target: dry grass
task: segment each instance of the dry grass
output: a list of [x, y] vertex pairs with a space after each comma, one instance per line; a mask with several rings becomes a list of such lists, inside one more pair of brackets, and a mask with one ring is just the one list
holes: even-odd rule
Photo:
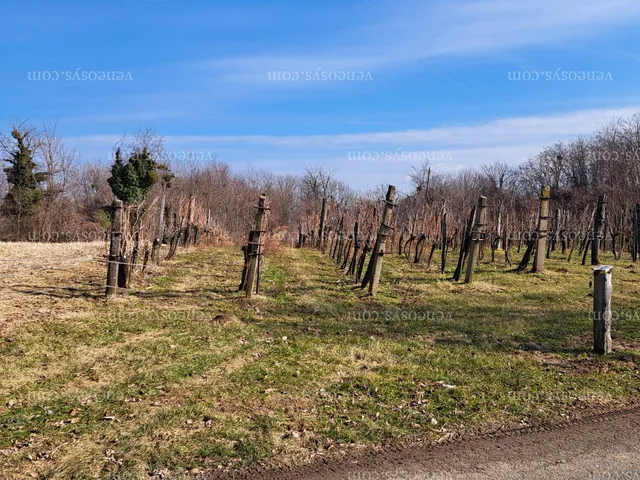
[[[94, 262], [74, 263], [77, 257], [102, 255], [102, 244], [12, 246], [0, 245], [25, 259], [4, 272], [14, 285], [0, 303], [3, 312], [13, 312], [0, 323], [0, 478], [147, 478], [260, 461], [276, 464], [306, 462], [310, 457], [406, 438], [434, 439], [461, 431], [540, 422], [603, 404], [618, 405], [639, 393], [640, 314], [613, 326], [617, 352], [605, 359], [590, 354], [589, 287], [591, 269], [552, 258], [546, 275], [508, 273], [502, 264], [480, 263], [474, 286], [453, 284], [449, 277], [386, 255], [379, 297], [369, 299], [318, 252], [284, 248], [266, 259], [262, 282], [264, 293], [247, 303], [236, 291], [242, 265], [240, 250], [223, 248], [190, 251], [165, 267], [164, 275], [139, 279], [139, 290], [106, 306], [100, 291], [80, 287], [83, 283], [103, 283], [105, 266]], [[614, 263], [614, 310], [629, 312], [639, 309], [636, 272], [624, 262]], [[33, 265], [60, 258], [71, 262], [30, 274]], [[75, 291], [59, 287], [76, 284]]]
[[93, 286], [104, 283], [103, 273], [104, 268], [98, 261], [104, 261], [105, 247], [104, 242], [78, 243], [42, 244], [30, 242], [0, 243], [0, 335], [6, 334], [28, 322], [48, 319], [54, 317], [73, 317], [82, 302], [73, 302], [74, 298], [89, 295], [99, 290]]

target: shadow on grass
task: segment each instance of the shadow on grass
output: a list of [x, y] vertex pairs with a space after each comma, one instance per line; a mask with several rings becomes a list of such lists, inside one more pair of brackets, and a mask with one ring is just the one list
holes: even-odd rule
[[304, 335], [311, 331], [319, 337], [334, 337], [336, 333], [355, 340], [373, 337], [402, 340], [429, 341], [442, 346], [460, 346], [478, 350], [515, 354], [526, 352], [537, 352], [559, 355], [577, 356], [592, 353], [592, 323], [586, 310], [582, 312], [571, 309], [555, 309], [547, 315], [535, 310], [514, 311], [500, 307], [475, 307], [471, 309], [448, 309], [444, 306], [435, 306], [431, 309], [417, 308], [412, 310], [397, 308], [382, 309], [374, 304], [364, 309], [362, 303], [351, 309], [346, 305], [338, 305], [331, 307], [290, 303], [284, 311], [280, 305], [277, 310], [266, 309], [265, 316], [270, 317], [263, 321], [263, 328], [285, 330]]
[[95, 286], [90, 289], [79, 287], [66, 286], [60, 287], [35, 287], [32, 285], [12, 285], [3, 287], [7, 289], [21, 294], [33, 296], [44, 296], [59, 299], [72, 299], [76, 298], [93, 299], [98, 299], [104, 296], [104, 287]]

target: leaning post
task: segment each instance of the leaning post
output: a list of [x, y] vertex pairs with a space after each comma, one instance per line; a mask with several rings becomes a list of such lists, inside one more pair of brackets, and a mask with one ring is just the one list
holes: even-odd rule
[[442, 236], [441, 241], [441, 266], [440, 270], [442, 274], [445, 272], [446, 265], [447, 249], [447, 220], [446, 203], [443, 199], [442, 211], [441, 224], [441, 232]]
[[251, 298], [256, 283], [256, 278], [258, 274], [259, 258], [263, 254], [262, 235], [264, 232], [264, 219], [266, 207], [266, 196], [261, 194], [257, 207], [256, 219], [252, 239], [249, 243], [248, 247], [249, 251], [249, 265], [247, 275], [247, 280], [245, 286], [245, 294], [247, 298]]
[[472, 283], [474, 272], [477, 261], [478, 252], [481, 239], [482, 230], [485, 224], [485, 212], [487, 201], [486, 196], [480, 196], [476, 207], [475, 214], [474, 225], [470, 235], [469, 254], [467, 268], [465, 275], [465, 283]]
[[323, 197], [321, 206], [321, 210], [319, 230], [317, 244], [317, 249], [322, 250], [323, 245], [325, 225], [326, 207], [326, 197]]
[[108, 260], [108, 267], [106, 293], [107, 298], [113, 297], [117, 293], [118, 283], [118, 274], [120, 262], [122, 234], [123, 204], [121, 200], [117, 199], [113, 201], [111, 208], [112, 218], [112, 223], [110, 239], [110, 248]]
[[634, 227], [635, 239], [634, 246], [635, 250], [634, 261], [638, 258], [638, 253], [640, 253], [640, 203], [637, 203], [635, 208], [635, 223]]
[[459, 281], [461, 275], [465, 260], [467, 257], [470, 244], [471, 232], [475, 215], [476, 207], [474, 206], [471, 211], [468, 220], [467, 224], [464, 228], [461, 240], [459, 256], [457, 266], [453, 276], [454, 281]]
[[391, 228], [392, 210], [395, 205], [394, 202], [396, 190], [396, 186], [389, 185], [385, 201], [385, 206], [376, 244], [376, 249], [372, 258], [374, 262], [372, 279], [369, 285], [369, 293], [372, 297], [377, 293], [381, 272], [383, 255], [384, 255], [387, 237], [390, 235]]
[[594, 269], [593, 321], [594, 348], [594, 352], [602, 354], [612, 353], [611, 325], [612, 271], [613, 267], [608, 265], [601, 265]]
[[544, 185], [541, 190], [537, 231], [536, 246], [532, 271], [538, 273], [543, 273], [546, 255], [549, 211], [550, 186]]

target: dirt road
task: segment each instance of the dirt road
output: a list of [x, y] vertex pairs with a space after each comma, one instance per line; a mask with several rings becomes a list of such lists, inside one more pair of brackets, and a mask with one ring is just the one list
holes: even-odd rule
[[223, 477], [212, 475], [206, 478], [258, 478], [266, 480], [306, 479], [311, 480], [474, 480], [529, 479], [533, 480], [564, 479], [640, 480], [640, 408], [625, 412], [583, 421], [569, 426], [545, 429], [497, 437], [485, 437], [480, 439], [432, 447], [417, 447], [368, 455], [362, 458], [324, 463], [318, 463], [295, 470], [257, 471], [240, 475], [236, 473]]

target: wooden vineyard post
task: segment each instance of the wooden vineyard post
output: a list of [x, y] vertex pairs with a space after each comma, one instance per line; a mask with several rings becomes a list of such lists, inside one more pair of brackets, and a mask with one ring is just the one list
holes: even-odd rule
[[440, 270], [442, 274], [445, 272], [446, 265], [447, 249], [447, 219], [446, 204], [444, 200], [443, 202], [442, 208], [441, 225], [442, 240], [441, 245], [441, 266]]
[[559, 238], [560, 213], [560, 209], [556, 207], [554, 218], [554, 222], [552, 238], [550, 240], [550, 250], [548, 246], [547, 253], [547, 258], [550, 258], [550, 251], [555, 251], [556, 251], [558, 236]]
[[511, 268], [512, 264], [509, 255], [509, 251], [511, 246], [512, 240], [512, 235], [514, 234], [508, 232], [508, 214], [506, 219], [503, 237], [503, 242], [504, 254], [505, 264]]
[[265, 212], [267, 209], [265, 205], [266, 201], [266, 195], [261, 195], [258, 201], [255, 225], [255, 229], [251, 232], [254, 234], [250, 236], [251, 240], [249, 243], [248, 248], [249, 264], [247, 274], [247, 280], [244, 286], [245, 290], [245, 296], [250, 299], [254, 291], [254, 287], [257, 283], [256, 278], [258, 274], [259, 261], [259, 257], [263, 254], [262, 235], [264, 232], [264, 222]]
[[332, 230], [330, 226], [325, 226], [325, 228], [323, 234], [323, 239], [321, 245], [321, 250], [320, 248], [321, 253], [326, 254], [327, 250], [327, 246], [330, 246], [333, 237], [332, 232]]
[[486, 196], [480, 196], [477, 205], [475, 213], [474, 225], [470, 235], [469, 254], [467, 268], [465, 275], [465, 283], [472, 283], [474, 272], [477, 260], [478, 252], [481, 239], [480, 237], [485, 223], [485, 212], [487, 200]]
[[396, 187], [392, 185], [389, 185], [385, 201], [385, 206], [382, 220], [378, 234], [374, 251], [371, 261], [374, 261], [372, 273], [373, 273], [369, 287], [369, 293], [372, 297], [377, 293], [380, 277], [382, 265], [382, 261], [385, 250], [386, 240], [390, 233], [391, 228], [390, 225], [392, 217], [392, 209], [395, 205], [394, 202]]
[[336, 240], [334, 243], [334, 248], [331, 254], [331, 258], [335, 261], [336, 258], [338, 253], [337, 253], [342, 241], [342, 230], [338, 231]]
[[594, 348], [594, 352], [602, 354], [611, 353], [612, 349], [611, 328], [612, 269], [614, 267], [607, 265], [601, 265], [594, 269], [593, 321]]
[[362, 276], [362, 273], [366, 259], [367, 254], [370, 250], [370, 234], [368, 234], [363, 246], [363, 249], [358, 261], [355, 274], [356, 278], [356, 283], [359, 283]]
[[118, 275], [121, 252], [122, 231], [123, 209], [123, 202], [117, 198], [112, 205], [112, 225], [110, 239], [110, 248], [108, 260], [108, 267], [106, 293], [107, 299], [113, 296], [117, 293], [118, 283]]
[[302, 228], [300, 224], [298, 227], [298, 239], [296, 244], [296, 248], [302, 248]]
[[636, 210], [632, 214], [631, 222], [632, 224], [630, 241], [630, 245], [629, 249], [632, 257], [632, 261], [635, 262], [637, 261], [637, 237], [636, 239], [637, 231], [636, 225], [637, 219], [636, 221], [637, 215], [637, 209], [638, 205], [636, 205]]
[[605, 210], [606, 198], [604, 194], [601, 194], [598, 199], [595, 218], [591, 254], [591, 265], [599, 265], [599, 257], [600, 243], [603, 236], [603, 232], [605, 216]]
[[635, 262], [638, 258], [638, 253], [640, 253], [640, 203], [636, 203], [636, 212], [635, 219], [633, 227], [633, 231], [635, 235], [635, 239], [633, 245], [634, 250], [633, 261]]
[[354, 226], [353, 241], [353, 256], [350, 263], [349, 267], [347, 271], [347, 275], [354, 275], [356, 267], [358, 257], [358, 253], [360, 246], [360, 241], [358, 235], [358, 222], [355, 222]]
[[189, 197], [189, 202], [188, 206], [187, 219], [186, 218], [187, 223], [186, 227], [184, 231], [183, 242], [183, 246], [187, 246], [191, 237], [191, 232], [194, 220], [195, 206], [195, 197], [192, 193]]
[[[261, 288], [261, 279], [263, 267], [264, 253], [264, 243], [257, 245], [256, 263], [257, 265], [255, 279], [255, 287], [254, 291], [256, 294], [260, 294]], [[263, 236], [259, 233], [260, 238], [257, 240], [260, 241]]]
[[343, 261], [340, 267], [341, 269], [345, 269], [347, 267], [350, 257], [351, 248], [353, 244], [353, 235], [349, 235], [348, 239], [347, 244], [343, 252]]
[[169, 243], [169, 251], [164, 260], [171, 260], [175, 257], [180, 239], [182, 234], [184, 221], [184, 217], [181, 217], [179, 225], [174, 233], [174, 235]]
[[165, 222], [164, 217], [165, 214], [166, 196], [164, 193], [162, 196], [159, 214], [158, 226], [157, 231], [157, 235], [153, 242], [151, 254], [151, 258], [154, 263], [159, 264], [159, 251], [162, 245], [164, 237]]
[[543, 186], [541, 190], [539, 210], [535, 253], [532, 271], [535, 272], [540, 273], [544, 272], [544, 267], [546, 255], [549, 210], [550, 186]]
[[326, 209], [326, 197], [323, 197], [322, 201], [321, 210], [319, 230], [318, 235], [317, 248], [322, 251], [322, 246], [324, 238], [325, 223]]
[[474, 205], [468, 218], [468, 222], [466, 226], [463, 231], [460, 248], [458, 263], [453, 277], [454, 281], [459, 281], [461, 275], [464, 262], [468, 253], [470, 241], [471, 231], [473, 226], [473, 222], [475, 215], [476, 208]]
[[582, 253], [582, 265], [586, 265], [586, 258], [589, 248], [589, 232], [591, 228], [592, 223], [594, 220], [597, 208], [597, 206], [593, 210], [584, 237], [584, 239], [581, 243], [579, 252]]
[[[242, 245], [241, 249], [243, 253], [244, 259], [243, 267], [241, 277], [241, 281], [237, 290], [240, 291], [244, 291], [246, 282], [248, 266], [249, 266], [248, 245]], [[249, 242], [251, 242], [251, 238], [252, 234], [250, 234]]]
[[165, 216], [166, 200], [166, 196], [167, 195], [163, 194], [161, 202], [160, 210], [159, 214], [158, 229], [157, 237], [159, 242], [159, 246], [161, 246], [164, 238], [165, 230]]

